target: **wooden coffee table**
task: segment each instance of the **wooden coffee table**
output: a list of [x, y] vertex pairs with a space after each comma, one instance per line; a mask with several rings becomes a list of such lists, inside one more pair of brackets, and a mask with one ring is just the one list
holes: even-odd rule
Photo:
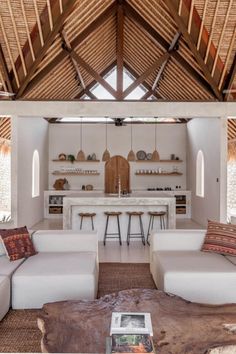
[[[209, 306], [188, 302], [176, 296], [169, 295], [161, 291], [148, 289], [123, 290], [118, 293], [107, 295], [97, 300], [91, 301], [67, 301], [52, 303], [44, 305], [42, 315], [38, 320], [39, 327], [42, 332], [42, 351], [51, 353], [55, 352], [86, 353], [105, 353], [105, 340], [109, 335], [111, 312], [150, 312], [151, 314], [154, 335], [153, 340], [158, 354], [179, 354], [236, 353], [236, 304], [217, 306]], [[213, 349], [217, 347], [226, 347], [224, 349]]]

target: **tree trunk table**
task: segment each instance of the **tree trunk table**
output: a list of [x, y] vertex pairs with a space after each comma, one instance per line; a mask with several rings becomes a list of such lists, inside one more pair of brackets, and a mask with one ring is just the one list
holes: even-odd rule
[[43, 334], [41, 347], [43, 352], [53, 353], [57, 352], [66, 353], [105, 353], [105, 343], [109, 333], [112, 312], [150, 312], [153, 326], [153, 341], [158, 354], [203, 354], [207, 353], [218, 354], [236, 354], [236, 304], [231, 304], [216, 306], [204, 305], [190, 302], [178, 297], [157, 290], [145, 289], [135, 289], [122, 291], [109, 295], [93, 301], [67, 301], [45, 304], [41, 315], [38, 319], [38, 325]]

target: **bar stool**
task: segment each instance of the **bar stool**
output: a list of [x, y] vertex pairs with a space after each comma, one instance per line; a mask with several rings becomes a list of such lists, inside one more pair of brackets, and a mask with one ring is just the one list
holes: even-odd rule
[[82, 229], [83, 221], [84, 218], [89, 218], [87, 217], [91, 218], [92, 231], [93, 229], [94, 231], [94, 226], [93, 217], [96, 216], [96, 213], [81, 213], [77, 214], [79, 215], [81, 219], [80, 224], [80, 230]]
[[165, 211], [155, 212], [150, 211], [148, 213], [150, 217], [149, 219], [149, 223], [147, 235], [147, 242], [149, 246], [150, 244], [149, 239], [150, 233], [150, 229], [152, 230], [153, 228], [155, 216], [156, 217], [160, 218], [160, 227], [161, 229], [165, 229], [165, 219], [166, 213]]
[[[107, 216], [106, 221], [106, 225], [105, 230], [103, 243], [105, 247], [106, 241], [109, 238], [117, 238], [118, 237], [120, 245], [122, 245], [121, 236], [120, 225], [119, 216], [123, 213], [121, 212], [105, 212], [103, 213]], [[117, 218], [117, 222], [118, 232], [116, 233], [108, 233], [107, 230], [108, 232], [109, 218], [111, 217], [115, 217]], [[114, 236], [108, 237], [110, 236], [108, 235], [112, 235]], [[117, 234], [119, 236], [117, 237]], [[114, 235], [116, 235], [115, 237]]]
[[[139, 212], [135, 211], [136, 212], [127, 212], [127, 213], [129, 217], [128, 221], [127, 238], [127, 245], [129, 245], [131, 237], [132, 238], [141, 238], [143, 245], [145, 245], [145, 239], [143, 226], [142, 219], [143, 212]], [[140, 233], [131, 233], [131, 224], [132, 216], [137, 216], [139, 219]]]

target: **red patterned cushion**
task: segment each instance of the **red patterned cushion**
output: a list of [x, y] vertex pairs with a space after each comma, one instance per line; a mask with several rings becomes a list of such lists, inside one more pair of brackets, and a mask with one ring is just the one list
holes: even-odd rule
[[208, 221], [208, 226], [206, 235], [203, 246], [202, 247], [202, 251], [219, 253], [225, 255], [229, 255], [236, 256], [236, 225], [228, 224], [224, 224], [212, 221]]
[[14, 261], [18, 259], [25, 258], [29, 257], [36, 254], [37, 253], [35, 250], [28, 231], [26, 226], [20, 228], [0, 230], [0, 235], [4, 244], [6, 251], [7, 254], [10, 260], [10, 261]]

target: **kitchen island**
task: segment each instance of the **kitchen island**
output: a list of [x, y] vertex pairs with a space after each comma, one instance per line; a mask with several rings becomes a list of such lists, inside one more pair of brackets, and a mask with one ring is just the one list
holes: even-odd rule
[[[126, 240], [128, 221], [127, 211], [141, 211], [145, 213], [142, 215], [145, 237], [147, 232], [149, 219], [148, 211], [166, 211], [166, 227], [173, 230], [176, 226], [175, 203], [175, 198], [171, 197], [164, 193], [158, 193], [158, 196], [150, 196], [150, 193], [139, 192], [135, 192], [128, 196], [122, 196], [112, 195], [95, 192], [91, 192], [86, 195], [83, 193], [76, 193], [63, 199], [63, 229], [67, 229], [80, 230], [80, 220], [79, 213], [96, 213], [94, 220], [95, 228], [98, 232], [99, 240], [103, 240], [106, 220], [105, 211], [117, 211], [121, 212], [120, 221], [122, 240]], [[83, 223], [83, 230], [91, 230], [91, 222], [90, 218], [86, 218]], [[109, 232], [117, 232], [117, 225], [115, 219], [110, 222]], [[132, 232], [138, 232], [138, 220], [135, 218], [132, 222]], [[160, 228], [159, 220], [155, 220], [154, 228]]]

